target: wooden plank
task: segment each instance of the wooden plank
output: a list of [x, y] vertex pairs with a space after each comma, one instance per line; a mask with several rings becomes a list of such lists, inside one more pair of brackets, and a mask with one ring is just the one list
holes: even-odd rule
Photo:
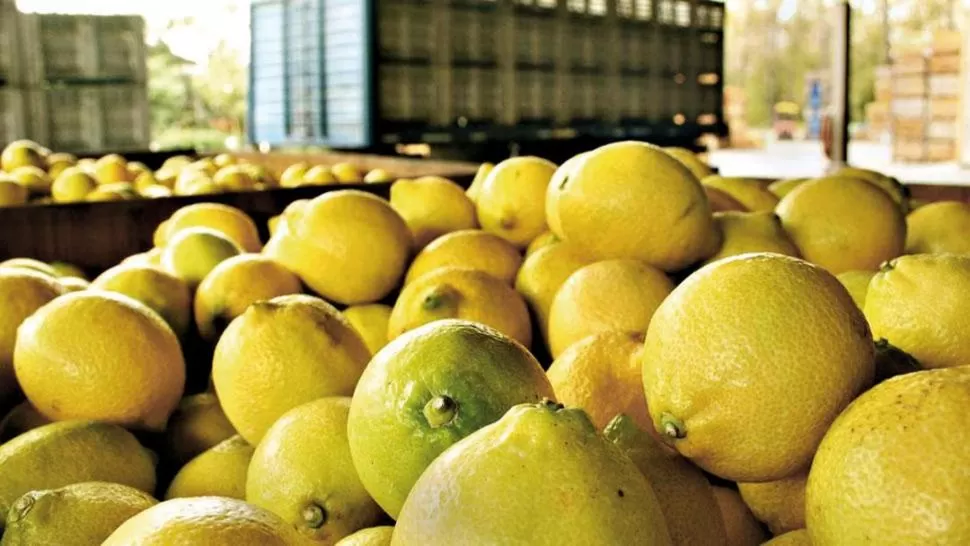
[[960, 117], [960, 113], [961, 103], [960, 99], [954, 98], [932, 98], [929, 104], [929, 113], [932, 120], [954, 120]]
[[929, 71], [938, 74], [959, 74], [961, 67], [961, 56], [958, 54], [954, 54], [950, 55], [940, 55], [929, 58]]
[[343, 162], [349, 162], [367, 171], [379, 168], [387, 170], [395, 178], [407, 178], [423, 176], [442, 176], [446, 177], [472, 175], [477, 172], [478, 164], [466, 162], [428, 159], [416, 159], [352, 153], [328, 152], [326, 153], [234, 153], [235, 156], [248, 162], [258, 164], [266, 167], [278, 176], [284, 170], [295, 163], [304, 162], [314, 165], [332, 165]]

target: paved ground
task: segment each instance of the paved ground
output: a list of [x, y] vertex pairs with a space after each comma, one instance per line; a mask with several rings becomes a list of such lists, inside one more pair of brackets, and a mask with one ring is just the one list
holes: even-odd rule
[[[746, 176], [770, 178], [792, 178], [818, 176], [824, 173], [827, 164], [818, 141], [799, 141], [795, 142], [770, 142], [764, 149], [752, 150], [719, 150], [711, 153], [709, 159], [725, 176]], [[912, 183], [919, 182], [970, 185], [970, 169], [961, 167], [955, 163], [927, 164], [901, 164], [892, 162], [890, 145], [870, 142], [850, 142], [849, 163], [859, 167], [875, 169], [894, 176], [904, 182]]]

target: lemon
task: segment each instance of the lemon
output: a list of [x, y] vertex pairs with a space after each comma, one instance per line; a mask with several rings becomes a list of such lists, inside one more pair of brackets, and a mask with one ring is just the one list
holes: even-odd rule
[[141, 162], [134, 161], [132, 162], [128, 162], [127, 165], [130, 180], [133, 180], [139, 176], [146, 173], [151, 174], [152, 171], [145, 164]]
[[581, 255], [574, 245], [564, 242], [559, 242], [543, 248], [526, 258], [516, 277], [515, 288], [523, 297], [532, 310], [544, 337], [548, 340], [548, 324], [549, 312], [556, 294], [561, 286], [575, 272], [592, 262]]
[[842, 167], [833, 174], [834, 176], [855, 178], [864, 180], [878, 187], [890, 196], [900, 207], [905, 215], [910, 209], [909, 204], [910, 194], [910, 190], [896, 179], [872, 170], [850, 167]]
[[178, 155], [167, 158], [163, 163], [162, 166], [163, 169], [180, 169], [187, 166], [192, 163], [192, 159], [186, 156], [182, 155]]
[[178, 339], [162, 318], [142, 304], [128, 297], [108, 292], [84, 291], [62, 296], [39, 310], [20, 325], [14, 357], [17, 379], [30, 402], [46, 417], [57, 420], [76, 419], [96, 419], [149, 430], [162, 430], [181, 397], [185, 379], [185, 365]]
[[236, 165], [228, 165], [220, 169], [213, 178], [213, 181], [219, 186], [226, 191], [247, 191], [256, 189], [257, 181], [249, 174], [244, 166]]
[[482, 185], [476, 201], [478, 220], [484, 230], [500, 236], [519, 248], [525, 249], [530, 242], [547, 229], [544, 200], [547, 188], [557, 168], [555, 164], [537, 157], [519, 157], [506, 160], [498, 164], [490, 173]]
[[[54, 153], [47, 157], [47, 173], [50, 179], [52, 180], [56, 179], [61, 172], [68, 168], [76, 165], [78, 161], [76, 157], [70, 154], [60, 153]], [[41, 166], [33, 165], [39, 168], [44, 168]]]
[[271, 237], [273, 235], [278, 231], [280, 223], [282, 219], [282, 215], [277, 215], [269, 218], [267, 222], [267, 227]]
[[275, 513], [311, 540], [331, 544], [361, 529], [378, 523], [384, 514], [362, 485], [354, 467], [347, 438], [347, 423], [351, 398], [321, 398], [297, 407], [284, 414], [270, 429], [258, 445], [250, 467], [246, 484], [246, 500]]
[[12, 142], [6, 146], [0, 154], [0, 170], [8, 172], [11, 172], [20, 167], [31, 166], [42, 168], [46, 168], [46, 160], [44, 152], [40, 145], [34, 142], [26, 140], [20, 140]]
[[154, 248], [149, 251], [130, 256], [122, 261], [120, 265], [143, 266], [149, 266], [159, 268], [161, 267], [161, 257], [163, 250], [162, 248]]
[[81, 291], [90, 288], [90, 283], [86, 280], [75, 277], [65, 277], [57, 279], [64, 293], [69, 293]]
[[771, 212], [754, 212], [750, 213], [736, 212], [714, 213], [714, 219], [718, 229], [721, 233], [722, 245], [718, 253], [708, 259], [705, 263], [710, 263], [728, 257], [753, 252], [769, 252], [796, 257], [800, 256], [798, 250], [782, 227], [780, 218]]
[[178, 232], [170, 238], [162, 253], [161, 260], [162, 268], [168, 273], [184, 281], [189, 287], [196, 288], [220, 263], [242, 253], [242, 249], [233, 241], [217, 231], [209, 228], [190, 228]]
[[636, 260], [609, 260], [591, 264], [576, 271], [565, 281], [556, 294], [549, 310], [549, 343], [552, 356], [557, 357], [573, 344], [593, 334], [605, 331], [616, 331], [645, 332], [655, 311], [674, 288], [673, 283], [660, 270]]
[[344, 162], [341, 162], [333, 165], [330, 169], [337, 181], [343, 184], [347, 184], [360, 183], [363, 179], [363, 175], [358, 167], [352, 164]]
[[320, 165], [311, 167], [303, 176], [303, 179], [301, 185], [313, 186], [322, 185], [333, 185], [338, 183], [338, 179], [329, 167]]
[[376, 355], [361, 377], [353, 396], [348, 423], [348, 436], [354, 465], [367, 491], [391, 517], [398, 515], [412, 486], [428, 465], [450, 446], [476, 430], [497, 420], [514, 405], [553, 397], [553, 391], [538, 362], [525, 348], [493, 329], [464, 321], [449, 320], [427, 325], [401, 336]]
[[491, 327], [528, 347], [531, 343], [532, 331], [528, 310], [522, 297], [505, 283], [486, 273], [466, 268], [449, 267], [435, 270], [406, 286], [396, 301], [389, 321], [388, 338], [392, 340], [406, 332], [430, 322], [445, 319], [461, 319], [480, 323]]
[[29, 197], [29, 192], [27, 188], [19, 182], [0, 173], [0, 207], [25, 205]]
[[787, 195], [778, 205], [777, 211], [785, 228], [805, 259], [819, 265], [836, 274], [851, 270], [875, 270], [883, 262], [899, 256], [903, 252], [906, 228], [905, 219], [899, 207], [880, 189], [865, 181], [852, 178], [823, 178], [804, 183]]
[[865, 314], [872, 328], [874, 338], [883, 339], [914, 357], [926, 368], [965, 366], [970, 362], [970, 322], [963, 295], [970, 287], [970, 256], [950, 255], [915, 255], [901, 257], [886, 264], [871, 280], [865, 303]]
[[217, 167], [222, 168], [228, 166], [237, 164], [238, 160], [230, 154], [226, 153], [222, 153], [213, 157], [212, 161]]
[[125, 200], [125, 197], [119, 193], [102, 189], [97, 189], [87, 194], [84, 200], [87, 202], [116, 202]]
[[158, 503], [150, 495], [129, 486], [104, 482], [85, 482], [50, 490], [35, 490], [18, 499], [12, 506], [1, 544], [5, 546], [49, 545], [60, 544], [100, 544], [126, 520]]
[[280, 187], [289, 188], [301, 186], [304, 181], [304, 177], [310, 168], [309, 164], [305, 162], [300, 162], [289, 166], [282, 172], [280, 179]]
[[807, 472], [795, 476], [772, 482], [756, 483], [739, 483], [738, 487], [742, 498], [757, 519], [765, 523], [774, 535], [779, 535], [787, 532], [805, 528], [805, 491], [807, 480]]
[[120, 182], [130, 182], [126, 159], [116, 154], [110, 154], [98, 159], [95, 164], [94, 176], [99, 184], [110, 184]]
[[141, 446], [132, 434], [117, 425], [88, 421], [65, 421], [42, 426], [20, 435], [0, 447], [0, 513], [7, 514], [13, 503], [21, 496], [31, 491], [57, 488], [80, 482], [103, 481], [127, 485], [146, 492], [153, 491], [155, 484], [155, 469], [151, 454]]
[[276, 234], [264, 252], [297, 274], [315, 292], [332, 301], [347, 305], [371, 303], [381, 300], [397, 286], [404, 273], [412, 244], [409, 230], [405, 222], [387, 202], [375, 196], [357, 190], [342, 190], [325, 194], [307, 203], [298, 219], [287, 220], [287, 229]]
[[31, 166], [20, 167], [9, 173], [9, 176], [26, 188], [31, 195], [49, 195], [51, 191], [52, 181], [50, 176], [43, 170], [37, 167]]
[[236, 435], [220, 443], [195, 457], [179, 470], [165, 494], [165, 499], [213, 496], [245, 500], [247, 473], [255, 449], [240, 436]]
[[152, 199], [170, 197], [173, 195], [172, 190], [162, 185], [152, 185], [145, 188], [144, 190], [140, 192], [142, 196]]
[[393, 182], [396, 178], [387, 171], [383, 169], [378, 168], [372, 170], [367, 173], [363, 180], [363, 182], [368, 184]]
[[495, 166], [494, 164], [486, 162], [481, 164], [472, 182], [466, 191], [466, 195], [474, 202], [477, 202], [482, 186]]
[[[539, 546], [564, 544], [631, 545], [673, 545], [656, 495], [633, 462], [596, 431], [583, 411], [547, 402], [539, 404], [522, 404], [511, 409], [501, 420], [476, 432], [452, 446], [421, 475], [398, 517], [392, 540], [394, 546], [437, 544], [529, 544]], [[548, 499], [569, 499], [550, 504]]]
[[292, 528], [273, 514], [239, 500], [216, 497], [196, 497], [165, 501], [131, 518], [121, 525], [101, 546], [297, 546], [304, 543]]
[[37, 411], [27, 400], [19, 404], [9, 411], [0, 423], [0, 445], [13, 438], [34, 429], [52, 422]]
[[785, 197], [789, 193], [801, 185], [810, 180], [811, 179], [800, 178], [796, 179], [786, 179], [777, 181], [769, 185], [767, 189], [776, 196], [779, 200]]
[[526, 258], [530, 256], [539, 250], [548, 246], [561, 242], [556, 234], [550, 231], [546, 231], [535, 238], [529, 245], [526, 250], [525, 255]]
[[430, 242], [445, 234], [465, 229], [473, 229], [478, 227], [475, 205], [465, 194], [464, 190], [458, 185], [447, 179], [439, 177], [423, 177], [416, 180], [403, 180], [393, 183], [390, 192], [390, 204], [401, 216], [409, 226], [416, 249], [424, 248]]
[[632, 461], [646, 478], [656, 496], [674, 544], [703, 546], [726, 545], [727, 541], [726, 530], [711, 486], [702, 472], [683, 457], [669, 451], [654, 436], [640, 428], [631, 416], [620, 414], [610, 421], [604, 431], [605, 437], [622, 451]]
[[410, 284], [419, 278], [433, 271], [447, 267], [461, 267], [479, 270], [507, 283], [512, 284], [522, 263], [522, 257], [517, 249], [501, 237], [479, 230], [463, 230], [440, 237], [424, 248], [415, 258], [407, 272], [404, 285]]
[[86, 279], [85, 272], [77, 266], [66, 262], [51, 262], [50, 266], [59, 278], [70, 277], [76, 277], [82, 279]]
[[859, 397], [835, 422], [825, 436], [811, 467], [806, 494], [807, 529], [814, 544], [970, 544], [970, 475], [964, 471], [970, 463], [970, 453], [966, 448], [970, 433], [965, 411], [970, 399], [970, 367], [917, 372], [890, 379]]
[[860, 309], [864, 309], [870, 282], [875, 275], [875, 271], [847, 271], [838, 275], [837, 278], [847, 290], [855, 303]]
[[344, 310], [343, 315], [359, 334], [372, 354], [376, 353], [389, 343], [388, 334], [388, 329], [392, 308], [381, 304], [368, 304], [370, 305], [353, 306]]
[[207, 177], [203, 177], [183, 191], [177, 189], [173, 192], [177, 195], [192, 196], [218, 194], [223, 192], [222, 188], [211, 179]]
[[944, 201], [928, 204], [909, 214], [907, 218], [907, 234], [905, 250], [907, 254], [926, 254], [939, 253], [970, 254], [970, 243], [965, 235], [970, 231], [970, 204], [952, 201]]
[[391, 526], [381, 526], [361, 530], [337, 542], [335, 546], [390, 546], [394, 528]]
[[[553, 229], [563, 240], [574, 243], [584, 253], [595, 259], [638, 259], [666, 271], [675, 271], [710, 256], [717, 250], [718, 240], [708, 204], [701, 185], [681, 163], [655, 146], [639, 142], [620, 142], [601, 147], [585, 156], [557, 190], [551, 185], [561, 225], [559, 230]], [[644, 221], [644, 215], [649, 215], [650, 221]]]
[[584, 153], [575, 156], [571, 158], [558, 167], [546, 189], [545, 202], [546, 218], [550, 231], [554, 233], [561, 241], [563, 237], [562, 225], [559, 218], [559, 199], [563, 194], [562, 190], [568, 182], [573, 173], [580, 163], [588, 154]]
[[18, 329], [23, 322], [41, 308], [62, 294], [63, 288], [54, 280], [38, 272], [22, 269], [0, 267], [0, 323], [0, 411], [8, 409], [19, 391], [14, 371], [14, 351]]
[[678, 451], [706, 470], [727, 480], [754, 482], [779, 480], [806, 469], [828, 426], [846, 405], [873, 382], [874, 368], [873, 343], [866, 321], [843, 287], [827, 271], [800, 260], [773, 254], [750, 254], [723, 260], [700, 269], [677, 287], [656, 312], [647, 333], [643, 358], [643, 380], [650, 413], [656, 427]]
[[223, 411], [216, 396], [210, 392], [184, 397], [170, 419], [165, 434], [165, 457], [179, 467], [203, 452], [234, 436], [236, 432]]
[[596, 427], [602, 430], [617, 414], [625, 413], [641, 427], [649, 430], [652, 426], [643, 392], [639, 354], [643, 346], [643, 332], [604, 331], [588, 337], [572, 345], [553, 362], [547, 373], [558, 401], [568, 406], [581, 408], [585, 410]]
[[181, 208], [174, 214], [168, 222], [165, 235], [169, 239], [184, 229], [199, 227], [209, 228], [218, 231], [241, 247], [246, 252], [259, 252], [262, 247], [256, 225], [248, 215], [239, 209], [227, 205], [212, 203], [198, 203]]
[[716, 486], [712, 488], [727, 532], [728, 546], [755, 546], [762, 545], [767, 538], [767, 534], [745, 504], [738, 493], [733, 490]]
[[763, 546], [814, 546], [806, 529], [799, 529], [801, 530], [791, 531], [782, 535], [777, 536], [767, 542], [763, 543]]
[[78, 160], [75, 166], [82, 171], [90, 176], [94, 177], [96, 173], [96, 160], [91, 158], [83, 158]]
[[727, 193], [711, 186], [703, 186], [705, 194], [708, 200], [710, 208], [714, 212], [748, 212], [747, 208]]
[[251, 304], [281, 296], [302, 293], [302, 285], [298, 277], [278, 263], [264, 256], [252, 254], [244, 254], [227, 259], [215, 267], [199, 286], [195, 296], [195, 320], [202, 338], [211, 342], [216, 341], [230, 322], [243, 313]]
[[300, 295], [292, 295], [255, 303], [230, 325], [218, 342], [213, 360], [213, 381], [224, 411], [238, 432], [252, 444], [257, 444], [272, 424], [290, 409], [320, 397], [351, 394], [371, 355], [361, 338], [335, 308], [321, 299]]
[[743, 178], [733, 178], [714, 175], [703, 178], [702, 183], [706, 186], [714, 188], [727, 194], [751, 212], [760, 212], [773, 211], [778, 203], [778, 198], [769, 191], [765, 189], [756, 181]]
[[663, 150], [682, 163], [699, 181], [714, 174], [713, 170], [693, 152], [687, 149], [678, 147], [668, 147]]
[[120, 265], [105, 272], [92, 283], [93, 288], [126, 295], [144, 304], [161, 316], [182, 340], [188, 333], [191, 326], [191, 315], [192, 297], [189, 285], [182, 280], [155, 267], [143, 266]]
[[0, 262], [0, 268], [9, 269], [29, 270], [35, 272], [40, 273], [53, 278], [57, 278], [59, 276], [56, 270], [50, 265], [41, 261], [29, 258], [14, 258]]

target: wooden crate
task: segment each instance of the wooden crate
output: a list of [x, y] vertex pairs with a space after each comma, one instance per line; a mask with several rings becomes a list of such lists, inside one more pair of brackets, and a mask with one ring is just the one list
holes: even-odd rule
[[952, 161], [956, 159], [957, 152], [957, 148], [955, 139], [941, 139], [937, 140], [931, 140], [927, 142], [927, 159], [931, 162]]
[[288, 167], [297, 163], [304, 162], [314, 165], [332, 165], [343, 162], [351, 163], [366, 171], [378, 168], [386, 170], [393, 176], [399, 178], [411, 178], [423, 176], [438, 176], [451, 177], [472, 176], [477, 172], [478, 164], [444, 160], [406, 158], [364, 154], [331, 152], [323, 153], [284, 153], [274, 152], [269, 154], [257, 153], [234, 153], [235, 156], [244, 161], [262, 165], [278, 176]]
[[893, 61], [892, 70], [893, 77], [906, 74], [921, 74], [926, 71], [928, 62], [921, 49], [920, 51], [896, 56]]
[[929, 115], [932, 120], [949, 120], [956, 119], [960, 116], [961, 102], [960, 98], [932, 98], [929, 103]]
[[892, 83], [892, 89], [893, 97], [921, 97], [927, 95], [927, 80], [922, 74], [912, 75], [907, 75], [895, 77]]
[[926, 150], [925, 141], [921, 140], [899, 140], [898, 137], [893, 144], [893, 160], [903, 162], [917, 162], [926, 160]]
[[928, 128], [925, 122], [921, 119], [894, 119], [892, 130], [895, 138], [901, 140], [920, 140], [926, 137]]
[[939, 30], [934, 33], [931, 43], [930, 48], [932, 55], [936, 56], [940, 55], [957, 54], [961, 52], [963, 40], [962, 32], [955, 30]]
[[959, 126], [955, 120], [939, 120], [935, 121], [932, 121], [928, 124], [926, 134], [929, 139], [938, 139], [954, 141], [958, 138], [959, 132]]
[[934, 97], [959, 97], [961, 93], [960, 75], [955, 74], [933, 74], [928, 79], [928, 91], [930, 96]]
[[[32, 206], [0, 208], [0, 233], [8, 234], [0, 238], [0, 260], [15, 257], [28, 257], [46, 261], [60, 260], [76, 264], [94, 275], [117, 264], [126, 257], [151, 249], [154, 229], [177, 210], [190, 204], [202, 202], [224, 203], [238, 208], [250, 215], [259, 227], [264, 241], [268, 239], [267, 220], [279, 214], [294, 200], [313, 198], [327, 192], [343, 189], [357, 189], [385, 197], [389, 195], [391, 183], [336, 186], [322, 186], [197, 196], [114, 202]], [[242, 158], [274, 168], [280, 168], [297, 158], [320, 164], [331, 164], [346, 159], [364, 168], [383, 168], [399, 177], [439, 174], [447, 177], [466, 185], [473, 177], [474, 165], [459, 162], [414, 160], [348, 154], [284, 155], [236, 154]]]

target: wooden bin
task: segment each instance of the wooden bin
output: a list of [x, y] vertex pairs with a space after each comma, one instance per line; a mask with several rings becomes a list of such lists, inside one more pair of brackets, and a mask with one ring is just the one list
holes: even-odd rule
[[[46, 261], [64, 261], [75, 264], [94, 275], [117, 264], [126, 257], [150, 249], [155, 228], [180, 208], [193, 203], [208, 202], [222, 203], [236, 207], [249, 214], [260, 229], [264, 242], [268, 236], [267, 221], [295, 200], [312, 198], [328, 192], [343, 189], [357, 189], [387, 197], [391, 183], [295, 188], [198, 196], [96, 203], [87, 203], [0, 208], [0, 260], [16, 257], [28, 257]], [[304, 161], [315, 164], [333, 164], [347, 160], [365, 169], [382, 168], [400, 178], [433, 175], [449, 177], [461, 183], [468, 183], [477, 169], [477, 165], [462, 162], [419, 160], [348, 154], [237, 154], [237, 156], [278, 171], [295, 162]]]

